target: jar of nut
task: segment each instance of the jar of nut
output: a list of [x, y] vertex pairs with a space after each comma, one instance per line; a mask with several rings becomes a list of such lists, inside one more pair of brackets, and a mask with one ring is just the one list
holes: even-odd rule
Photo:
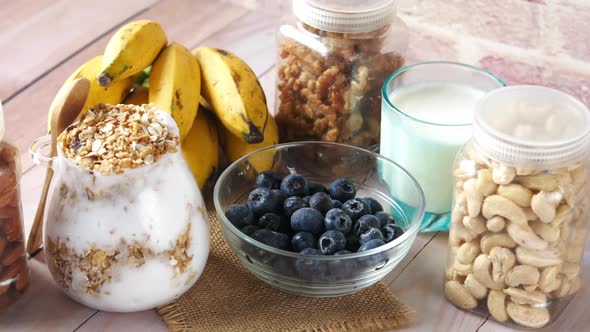
[[590, 167], [590, 111], [578, 100], [557, 90], [535, 86], [514, 86], [489, 92], [475, 108], [473, 137], [458, 154], [454, 167], [455, 184], [451, 226], [449, 237], [450, 249], [444, 287], [446, 298], [458, 307], [477, 312], [509, 325], [531, 328], [540, 328], [555, 321], [582, 285], [581, 272], [590, 208], [590, 183], [587, 178]]
[[25, 253], [24, 240], [22, 211], [19, 185], [21, 172], [19, 154], [18, 150], [14, 145], [3, 140], [4, 132], [4, 120], [2, 106], [0, 102], [0, 311], [18, 299], [28, 286], [30, 272], [27, 258]]
[[375, 148], [379, 145], [380, 129], [381, 86], [387, 77], [404, 64], [402, 55], [407, 43], [407, 30], [402, 21], [395, 16], [395, 0], [293, 0], [293, 17], [279, 27], [278, 42], [279, 49], [276, 118], [280, 131], [281, 141], [317, 140], [344, 143], [367, 148]]

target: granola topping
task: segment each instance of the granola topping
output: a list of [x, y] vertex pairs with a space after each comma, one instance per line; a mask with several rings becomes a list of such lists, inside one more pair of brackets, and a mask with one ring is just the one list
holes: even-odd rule
[[77, 165], [104, 175], [123, 173], [125, 169], [134, 168], [155, 163], [166, 153], [174, 153], [178, 151], [179, 138], [177, 134], [171, 133], [166, 125], [158, 116], [157, 109], [147, 105], [141, 106], [120, 104], [114, 105], [98, 104], [88, 111], [78, 124], [70, 127], [59, 136], [59, 140], [62, 144], [62, 150], [66, 157], [71, 160]]

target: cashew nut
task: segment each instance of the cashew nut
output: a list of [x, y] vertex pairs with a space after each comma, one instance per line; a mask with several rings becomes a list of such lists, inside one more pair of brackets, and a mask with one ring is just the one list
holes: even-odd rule
[[497, 321], [502, 322], [507, 321], [508, 317], [506, 310], [505, 299], [506, 301], [506, 295], [503, 291], [499, 290], [490, 290], [487, 301], [487, 308], [490, 313]]
[[452, 280], [457, 281], [461, 283], [463, 283], [465, 279], [465, 276], [459, 275], [452, 267], [448, 267], [446, 271], [446, 280]]
[[523, 208], [523, 211], [526, 217], [527, 221], [531, 221], [539, 219], [538, 218], [538, 217], [533, 211], [531, 208]]
[[494, 247], [490, 252], [489, 259], [492, 263], [492, 279], [496, 282], [504, 282], [507, 274], [514, 266], [516, 261], [515, 256], [511, 250], [501, 247]]
[[483, 233], [487, 230], [485, 221], [479, 216], [475, 217], [465, 216], [463, 219], [463, 225], [474, 234], [477, 236]]
[[456, 259], [458, 258], [456, 258], [452, 267], [457, 275], [462, 276], [466, 276], [471, 273], [473, 272], [472, 265], [473, 264], [463, 264]]
[[501, 164], [498, 166], [493, 168], [492, 173], [492, 177], [493, 181], [497, 184], [502, 185], [508, 184], [512, 182], [516, 176], [516, 169], [512, 167], [507, 166], [503, 164]]
[[554, 298], [562, 298], [567, 296], [573, 293], [571, 290], [572, 283], [568, 280], [566, 279], [562, 279], [561, 283], [558, 289], [554, 290], [550, 295]]
[[583, 256], [584, 252], [584, 246], [582, 245], [571, 245], [573, 246], [569, 246], [565, 252], [565, 261], [572, 263], [576, 263], [580, 262]]
[[512, 301], [521, 304], [541, 305], [547, 303], [547, 297], [543, 292], [539, 291], [528, 292], [527, 290], [511, 287], [504, 289], [504, 293], [508, 295]]
[[480, 283], [477, 280], [473, 275], [474, 274], [469, 274], [466, 278], [464, 282], [464, 287], [469, 291], [472, 296], [479, 300], [480, 300], [486, 297], [488, 289]]
[[519, 245], [526, 248], [537, 250], [543, 250], [548, 247], [548, 242], [539, 237], [528, 225], [519, 225], [509, 221], [506, 227], [507, 232], [514, 241]]
[[533, 328], [539, 328], [545, 326], [549, 322], [550, 318], [550, 314], [548, 309], [541, 307], [539, 308], [526, 305], [518, 304], [511, 301], [508, 301], [506, 308], [507, 313], [510, 318], [515, 322], [523, 326]]
[[482, 253], [489, 254], [493, 247], [498, 247], [513, 248], [517, 245], [514, 241], [508, 234], [504, 233], [495, 233], [491, 234], [486, 234], [481, 238], [480, 242], [480, 246]]
[[549, 293], [557, 289], [561, 286], [561, 279], [559, 276], [560, 270], [560, 266], [556, 265], [547, 267], [541, 272], [538, 285], [539, 285], [539, 289], [545, 293]]
[[462, 160], [460, 163], [458, 168], [454, 170], [453, 174], [457, 178], [462, 180], [466, 180], [475, 176], [476, 175], [477, 169], [475, 161], [471, 160]]
[[503, 217], [499, 216], [495, 216], [487, 220], [486, 225], [487, 229], [492, 232], [499, 232], [503, 230], [505, 226], [505, 220]]
[[568, 280], [572, 280], [578, 276], [580, 272], [580, 265], [578, 264], [566, 262], [562, 265], [561, 273], [565, 275]]
[[537, 284], [534, 284], [530, 285], [523, 285], [523, 288], [527, 291], [532, 292], [536, 290], [538, 286]]
[[540, 273], [538, 269], [531, 266], [525, 265], [518, 265], [511, 269], [508, 273], [506, 277], [505, 282], [508, 286], [515, 287], [522, 285], [534, 285], [538, 283], [540, 278]]
[[465, 181], [464, 186], [464, 191], [466, 196], [467, 204], [468, 215], [471, 217], [477, 217], [481, 210], [482, 206], [483, 196], [476, 188], [476, 181], [475, 177]]
[[445, 283], [445, 294], [448, 300], [452, 303], [458, 307], [466, 310], [475, 308], [477, 305], [477, 300], [457, 281], [452, 280]]
[[556, 210], [556, 214], [552, 224], [553, 225], [557, 227], [561, 226], [563, 224], [571, 222], [573, 218], [573, 209], [567, 205], [566, 204], [562, 204], [558, 206]]
[[548, 242], [552, 243], [559, 240], [560, 236], [560, 228], [553, 226], [553, 223], [549, 224], [545, 224], [537, 220], [531, 222], [530, 225], [531, 229], [543, 239]]
[[553, 265], [561, 264], [562, 260], [560, 256], [560, 252], [558, 249], [550, 247], [544, 250], [535, 250], [519, 246], [516, 249], [516, 256], [517, 260], [520, 264], [533, 266], [538, 268], [541, 267], [545, 267]]
[[509, 199], [503, 196], [497, 195], [492, 195], [485, 198], [482, 208], [482, 213], [487, 220], [497, 215], [501, 216], [518, 224], [523, 225], [527, 225], [527, 219], [525, 214], [522, 208], [515, 203]]
[[513, 183], [506, 185], [502, 185], [498, 187], [497, 192], [498, 194], [507, 198], [511, 200], [517, 204], [522, 207], [530, 207], [533, 192], [527, 188], [523, 187], [524, 186], [517, 184]]
[[504, 288], [504, 282], [498, 282], [493, 279], [491, 270], [492, 266], [492, 262], [486, 254], [480, 254], [475, 260], [473, 264], [473, 273], [475, 278], [484, 286], [491, 289], [496, 289], [498, 290]]
[[[460, 218], [462, 219], [457, 219], [459, 215], [463, 216], [462, 214], [458, 214], [455, 216], [452, 216], [451, 221], [451, 235], [466, 242], [470, 241], [476, 237], [476, 235], [464, 226], [462, 222], [463, 217]], [[455, 211], [453, 211], [453, 215], [455, 214]]]
[[563, 198], [563, 194], [560, 192], [552, 192], [542, 191], [532, 196], [531, 202], [531, 207], [533, 211], [539, 218], [542, 222], [546, 223], [550, 223], [555, 219], [556, 215], [556, 209], [559, 204]]
[[496, 192], [498, 185], [493, 182], [492, 176], [492, 172], [488, 169], [482, 169], [477, 172], [476, 190], [485, 196], [488, 196]]
[[541, 191], [553, 191], [557, 189], [558, 184], [556, 179], [553, 175], [547, 174], [542, 174], [538, 175], [535, 175], [519, 177], [516, 182], [532, 190]]
[[568, 282], [570, 282], [570, 288], [569, 293], [570, 295], [575, 293], [581, 288], [582, 282], [580, 277], [578, 276]]
[[525, 176], [534, 175], [538, 174], [538, 171], [532, 168], [518, 168], [517, 166], [516, 170], [516, 174], [519, 176]]
[[475, 259], [480, 253], [480, 249], [479, 244], [476, 240], [469, 241], [471, 242], [466, 242], [459, 247], [457, 251], [456, 258], [460, 263], [465, 264], [472, 264]]

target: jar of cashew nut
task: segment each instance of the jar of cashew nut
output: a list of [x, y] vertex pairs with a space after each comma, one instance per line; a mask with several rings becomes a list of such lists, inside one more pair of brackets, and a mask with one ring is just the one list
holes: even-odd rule
[[24, 245], [23, 223], [19, 185], [21, 174], [19, 152], [14, 145], [3, 140], [4, 132], [4, 121], [2, 107], [0, 102], [0, 310], [4, 309], [18, 299], [28, 286], [30, 272]]
[[454, 170], [455, 186], [449, 242], [450, 249], [444, 287], [445, 297], [457, 307], [490, 316], [497, 321], [516, 327], [541, 328], [555, 321], [582, 285], [581, 275], [590, 208], [589, 156], [590, 148], [590, 111], [578, 100], [560, 91], [538, 86], [514, 86], [491, 91], [477, 105], [474, 112], [473, 137], [457, 155]]

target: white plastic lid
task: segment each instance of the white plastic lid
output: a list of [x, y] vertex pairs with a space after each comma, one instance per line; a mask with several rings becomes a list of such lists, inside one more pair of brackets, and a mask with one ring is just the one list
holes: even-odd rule
[[373, 31], [389, 25], [393, 21], [395, 14], [395, 0], [293, 0], [293, 11], [296, 17], [304, 23], [321, 30], [343, 33], [359, 33]]
[[0, 101], [0, 140], [2, 140], [5, 133], [4, 118], [3, 110], [2, 105], [1, 99]]
[[541, 170], [549, 170], [569, 166], [582, 159], [590, 152], [590, 111], [582, 102], [567, 94], [557, 90], [541, 86], [523, 85], [507, 87], [491, 91], [479, 101], [475, 107], [473, 136], [475, 145], [484, 155], [514, 167], [523, 167]]

